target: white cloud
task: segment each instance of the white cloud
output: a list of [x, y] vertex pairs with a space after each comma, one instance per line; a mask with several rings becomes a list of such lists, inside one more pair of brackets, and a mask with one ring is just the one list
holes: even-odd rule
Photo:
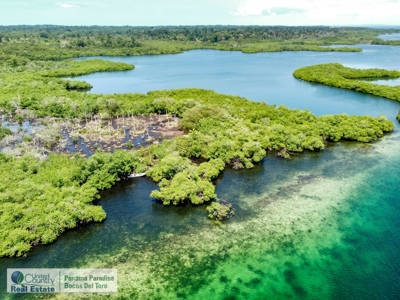
[[69, 8], [78, 7], [78, 6], [74, 4], [62, 3], [58, 2], [57, 5], [63, 8]]
[[283, 19], [295, 14], [298, 18], [302, 17], [306, 20], [320, 22], [321, 24], [325, 22], [346, 20], [347, 24], [350, 21], [360, 21], [365, 22], [369, 20], [372, 22], [376, 21], [378, 22], [397, 18], [400, 10], [400, 4], [398, 0], [318, 0], [246, 0], [243, 5], [239, 6], [232, 14], [237, 16], [256, 17], [262, 17], [266, 18], [277, 17]]
[[249, 16], [262, 16], [264, 11], [268, 12], [273, 11], [277, 9], [285, 9], [296, 10], [300, 9], [303, 10], [308, 8], [304, 4], [309, 1], [300, 0], [296, 1], [292, 0], [272, 0], [268, 1], [258, 0], [247, 0], [244, 5], [238, 7], [237, 11], [233, 13], [236, 15]]

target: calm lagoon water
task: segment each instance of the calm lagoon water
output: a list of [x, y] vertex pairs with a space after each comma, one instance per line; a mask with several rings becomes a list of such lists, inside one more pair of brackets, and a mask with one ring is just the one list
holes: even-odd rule
[[391, 33], [393, 34], [389, 34], [379, 35], [378, 37], [384, 40], [400, 40], [400, 33]]
[[382, 85], [395, 86], [399, 86], [400, 84], [400, 78], [395, 78], [397, 79], [389, 79], [371, 80], [366, 80], [372, 83]]
[[[97, 73], [78, 77], [76, 79], [87, 81], [93, 85], [92, 93], [118, 93], [135, 92], [144, 93], [153, 90], [196, 87], [215, 90], [216, 92], [242, 96], [255, 101], [264, 100], [271, 104], [284, 105], [291, 108], [308, 109], [317, 115], [338, 113], [361, 114], [385, 114], [389, 116], [398, 103], [390, 104], [391, 100], [376, 101], [375, 97], [356, 93], [351, 94], [347, 91], [320, 85], [315, 85], [295, 79], [292, 75], [294, 70], [303, 66], [322, 63], [339, 62], [349, 67], [364, 68], [376, 67], [400, 70], [400, 47], [362, 46], [364, 51], [360, 53], [346, 53], [288, 52], [247, 54], [236, 52], [205, 50], [196, 50], [173, 55], [132, 57], [122, 57], [102, 58], [109, 60], [130, 63], [136, 65], [133, 71]], [[347, 100], [350, 96], [352, 101]]]
[[[7, 258], [0, 259], [2, 269], [0, 298], [21, 298], [5, 294], [6, 268], [53, 267], [116, 267], [119, 273], [119, 293], [113, 298], [130, 299], [400, 299], [400, 197], [400, 143], [399, 124], [395, 120], [400, 104], [391, 100], [299, 81], [291, 76], [297, 67], [319, 63], [338, 62], [348, 66], [361, 68], [374, 67], [400, 70], [399, 47], [363, 46], [363, 53], [329, 53], [295, 52], [248, 54], [202, 50], [192, 51], [176, 55], [103, 58], [132, 63], [137, 67], [133, 71], [102, 73], [83, 76], [76, 79], [89, 81], [94, 87], [92, 93], [146, 92], [150, 90], [195, 87], [210, 89], [223, 93], [240, 95], [256, 101], [265, 100], [269, 103], [310, 110], [316, 114], [337, 113], [380, 115], [384, 114], [396, 124], [395, 132], [372, 144], [342, 142], [330, 145], [324, 152], [301, 154], [290, 160], [282, 160], [270, 155], [253, 169], [237, 172], [227, 169], [217, 181], [217, 195], [234, 203], [237, 216], [221, 225], [208, 220], [204, 207], [164, 207], [150, 199], [149, 194], [157, 185], [144, 177], [122, 182], [103, 194], [99, 202], [108, 214], [105, 222], [82, 227], [65, 233], [53, 244], [38, 247], [24, 259]], [[71, 295], [60, 295], [61, 299], [69, 299]], [[83, 294], [74, 298], [85, 298]]]

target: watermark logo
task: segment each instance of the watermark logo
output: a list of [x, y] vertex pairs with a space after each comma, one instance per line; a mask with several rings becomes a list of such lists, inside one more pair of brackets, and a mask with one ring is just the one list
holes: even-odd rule
[[24, 277], [23, 273], [19, 271], [16, 271], [12, 273], [11, 278], [12, 282], [16, 284], [21, 284], [23, 282], [24, 278]]
[[7, 269], [7, 276], [8, 279], [7, 284], [7, 291], [11, 293], [52, 293], [56, 292], [58, 283], [58, 272], [53, 269]]
[[7, 292], [10, 293], [71, 293], [117, 293], [117, 269], [7, 269]]

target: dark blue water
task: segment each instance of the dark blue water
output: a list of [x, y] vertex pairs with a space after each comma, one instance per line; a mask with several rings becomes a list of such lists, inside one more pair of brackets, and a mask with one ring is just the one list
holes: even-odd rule
[[[96, 267], [117, 268], [119, 273], [119, 293], [113, 298], [129, 299], [400, 299], [400, 235], [398, 230], [400, 217], [399, 195], [400, 185], [400, 143], [399, 126], [396, 120], [396, 131], [373, 145], [343, 142], [329, 146], [325, 151], [318, 153], [305, 153], [288, 160], [282, 160], [270, 155], [253, 169], [237, 172], [227, 169], [217, 181], [217, 192], [219, 196], [234, 203], [237, 216], [223, 224], [208, 221], [204, 207], [165, 207], [149, 199], [149, 193], [157, 186], [148, 179], [138, 178], [122, 182], [103, 194], [98, 204], [102, 205], [107, 214], [105, 222], [86, 226], [66, 232], [53, 244], [38, 247], [24, 259], [6, 258], [0, 259], [2, 284], [0, 298], [5, 298], [5, 268], [32, 267]], [[251, 54], [198, 50], [176, 55], [112, 58], [110, 60], [134, 63], [136, 67], [133, 71], [95, 74], [79, 77], [93, 84], [95, 93], [146, 92], [150, 90], [189, 87], [200, 87], [295, 108], [307, 108], [316, 114], [339, 113], [380, 115], [385, 113], [393, 122], [400, 106], [397, 102], [349, 91], [311, 84], [293, 79], [292, 74], [297, 67], [319, 63], [339, 62], [352, 67], [374, 67], [400, 70], [399, 47], [363, 46], [363, 53], [323, 53], [301, 52]]]

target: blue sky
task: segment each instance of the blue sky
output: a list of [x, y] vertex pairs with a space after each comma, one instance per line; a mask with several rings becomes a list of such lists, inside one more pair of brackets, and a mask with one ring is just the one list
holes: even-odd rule
[[216, 24], [249, 25], [360, 25], [368, 24], [391, 25], [400, 25], [400, 0], [213, 0], [94, 0], [85, 1], [31, 0], [27, 1], [19, 0], [0, 0], [0, 25], [39, 24], [82, 25], [131, 25], [135, 26], [154, 25], [212, 25]]

